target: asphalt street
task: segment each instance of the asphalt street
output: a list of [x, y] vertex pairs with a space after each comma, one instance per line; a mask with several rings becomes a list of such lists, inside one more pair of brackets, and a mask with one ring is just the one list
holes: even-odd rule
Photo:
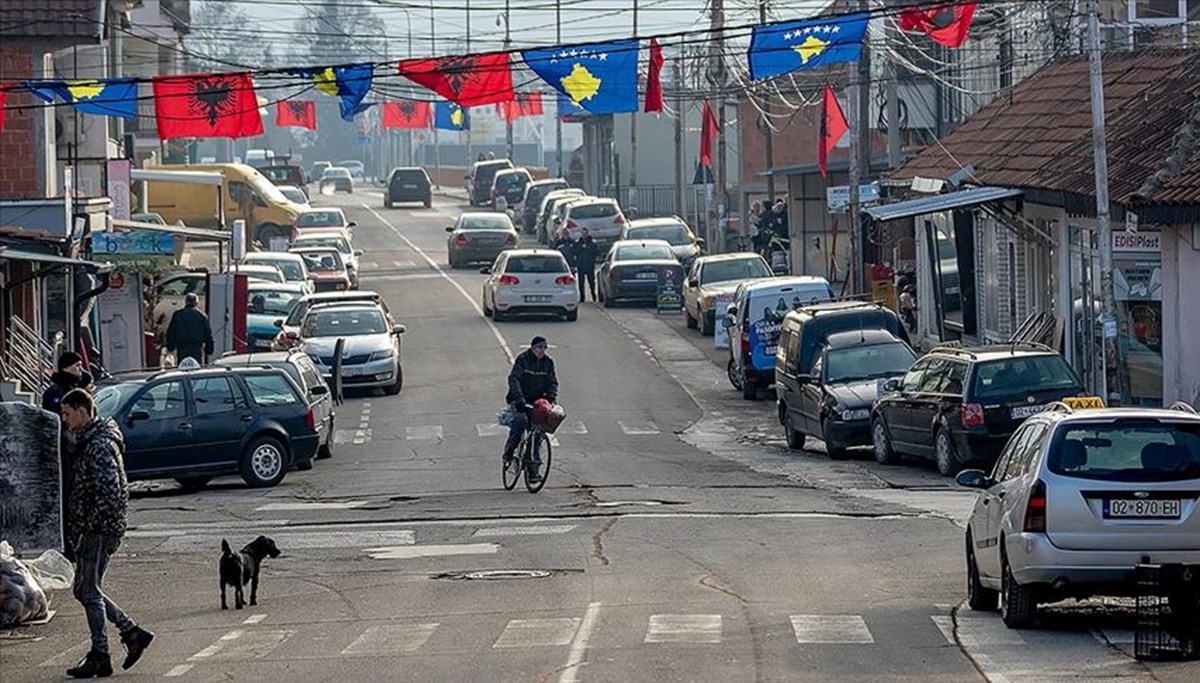
[[[407, 330], [403, 338], [404, 391], [398, 396], [352, 394], [337, 410], [335, 455], [308, 472], [293, 472], [274, 490], [248, 490], [238, 479], [219, 480], [202, 492], [186, 493], [169, 482], [139, 486], [131, 505], [131, 529], [109, 571], [108, 593], [158, 638], [127, 679], [313, 681], [903, 681], [1196, 680], [1195, 665], [1145, 665], [1132, 661], [1129, 608], [1066, 605], [1049, 611], [1041, 631], [1008, 631], [995, 616], [966, 609], [961, 524], [974, 498], [924, 466], [878, 467], [865, 450], [857, 460], [830, 462], [815, 439], [804, 453], [787, 452], [771, 401], [745, 402], [724, 377], [725, 355], [677, 318], [640, 308], [585, 306], [574, 324], [550, 319], [492, 323], [478, 309], [483, 275], [447, 267], [445, 229], [465, 207], [443, 196], [430, 208], [382, 209], [382, 194], [369, 189], [317, 201], [342, 206], [358, 224], [354, 240], [362, 250], [362, 288], [381, 292]], [[503, 490], [499, 476], [503, 429], [495, 424], [511, 359], [536, 333], [549, 338], [568, 418], [555, 437], [552, 472], [541, 494]], [[0, 634], [0, 682], [54, 680], [87, 650], [86, 622], [68, 592], [59, 592], [52, 621]], [[274, 537], [284, 556], [265, 561], [257, 607], [220, 611], [217, 568], [221, 538], [239, 547], [260, 533]]]

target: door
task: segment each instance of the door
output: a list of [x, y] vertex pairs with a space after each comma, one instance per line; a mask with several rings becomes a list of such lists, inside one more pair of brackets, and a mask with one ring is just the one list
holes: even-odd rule
[[905, 420], [911, 439], [910, 446], [914, 455], [932, 455], [934, 451], [934, 426], [938, 421], [944, 401], [941, 391], [953, 361], [945, 358], [933, 358], [916, 390], [908, 399], [905, 410]]
[[793, 427], [800, 428], [803, 424], [800, 412], [800, 400], [799, 387], [795, 380], [795, 376], [799, 370], [798, 363], [798, 336], [794, 329], [786, 329], [781, 332], [780, 345], [781, 352], [776, 355], [776, 390], [784, 410], [782, 414]]
[[243, 436], [255, 417], [240, 389], [229, 376], [213, 376], [190, 380], [193, 400], [193, 428], [196, 447], [192, 463], [198, 467], [235, 462], [240, 458]]
[[821, 407], [823, 396], [823, 391], [821, 383], [824, 361], [824, 349], [820, 349], [816, 355], [812, 366], [809, 371], [811, 381], [799, 385], [801, 412], [803, 417], [804, 431], [809, 434], [821, 436]]
[[1008, 442], [993, 472], [994, 485], [982, 493], [980, 502], [984, 509], [986, 521], [980, 538], [975, 539], [977, 551], [977, 566], [985, 576], [998, 579], [1001, 575], [1000, 553], [1003, 531], [1002, 525], [1006, 514], [1019, 502], [1023, 476], [1028, 469], [1035, 446], [1040, 442], [1039, 436], [1047, 429], [1045, 423], [1026, 423]]
[[124, 417], [122, 426], [126, 445], [126, 465], [131, 474], [157, 473], [186, 468], [194, 446], [194, 432], [189, 414], [185, 386], [181, 379], [160, 382], [146, 387], [130, 406]]
[[918, 390], [933, 359], [928, 357], [917, 361], [903, 377], [899, 391], [885, 399], [880, 405], [880, 410], [889, 431], [894, 450], [905, 453], [913, 453], [913, 443], [915, 439], [913, 409], [911, 404], [915, 402]]

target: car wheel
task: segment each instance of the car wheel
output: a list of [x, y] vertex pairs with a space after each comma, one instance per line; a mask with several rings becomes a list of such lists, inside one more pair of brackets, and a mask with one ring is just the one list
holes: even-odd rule
[[955, 447], [947, 429], [940, 428], [935, 435], [935, 454], [937, 470], [941, 475], [949, 477], [957, 475], [961, 467]]
[[565, 320], [568, 322], [576, 322], [578, 319], [578, 309], [574, 310], [568, 311], [565, 316]]
[[296, 469], [300, 471], [305, 471], [312, 470], [314, 467], [313, 459], [303, 461], [296, 463]]
[[286, 473], [286, 449], [277, 439], [267, 436], [261, 436], [252, 441], [243, 456], [241, 463], [241, 476], [250, 487], [257, 488], [273, 487], [283, 479]]
[[784, 427], [785, 435], [788, 447], [793, 450], [802, 450], [806, 440], [806, 435], [802, 432], [793, 428], [790, 423], [790, 419], [785, 418]]
[[899, 454], [893, 450], [890, 437], [890, 433], [883, 419], [877, 416], [872, 425], [872, 439], [874, 456], [876, 461], [881, 464], [888, 465], [897, 464], [900, 459]]
[[753, 384], [743, 381], [742, 392], [743, 399], [749, 401], [758, 401], [760, 394], [759, 387], [755, 384]]
[[610, 293], [604, 293], [606, 294], [602, 297], [603, 301], [603, 306], [606, 308], [612, 308], [615, 304], [613, 298]]
[[828, 422], [822, 422], [822, 438], [825, 443], [827, 454], [831, 460], [843, 460], [848, 457], [846, 447], [833, 440]]
[[696, 318], [692, 315], [691, 311], [685, 309], [686, 323], [688, 329], [693, 329], [697, 328], [698, 324]]
[[428, 198], [424, 201], [424, 207], [427, 208], [431, 208], [432, 204], [432, 200]]
[[260, 226], [257, 232], [258, 241], [262, 243], [264, 247], [268, 246], [273, 238], [284, 236], [284, 232], [279, 226], [272, 224], [265, 224]]
[[389, 209], [393, 208], [393, 203], [389, 200], [385, 200], [384, 205], [384, 209]]
[[493, 310], [488, 307], [487, 303], [486, 294], [486, 289], [481, 298], [481, 305], [483, 313], [485, 317], [493, 317]]
[[332, 444], [332, 434], [330, 440], [319, 447], [316, 458], [319, 459], [328, 459], [333, 457]]
[[186, 491], [195, 491], [203, 488], [214, 478], [210, 476], [195, 476], [191, 477], [179, 477], [174, 480]]
[[506, 314], [498, 309], [493, 309], [492, 317], [495, 322], [500, 322], [504, 320], [506, 316]]
[[1002, 587], [1000, 595], [1000, 610], [1002, 620], [1007, 627], [1014, 629], [1025, 629], [1033, 626], [1037, 617], [1037, 603], [1034, 591], [1031, 587], [1018, 585], [1006, 558], [1002, 558], [1003, 566]]
[[727, 364], [727, 376], [732, 386], [737, 390], [742, 390], [744, 382], [743, 381], [742, 374], [739, 372], [734, 359], [730, 358]]
[[966, 535], [966, 558], [968, 606], [974, 611], [995, 611], [998, 606], [999, 595], [997, 591], [984, 587], [981, 582], [974, 551], [974, 541], [969, 531]]
[[403, 385], [403, 371], [401, 366], [397, 364], [395, 381], [390, 385], [384, 388], [384, 394], [391, 396], [395, 396], [401, 392]]

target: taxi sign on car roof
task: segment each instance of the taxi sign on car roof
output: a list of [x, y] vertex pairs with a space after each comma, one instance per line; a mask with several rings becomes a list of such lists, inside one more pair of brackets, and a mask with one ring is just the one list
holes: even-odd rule
[[1075, 397], [1064, 397], [1061, 402], [1074, 410], [1095, 409], [1104, 409], [1105, 405], [1102, 398], [1098, 396], [1077, 396]]

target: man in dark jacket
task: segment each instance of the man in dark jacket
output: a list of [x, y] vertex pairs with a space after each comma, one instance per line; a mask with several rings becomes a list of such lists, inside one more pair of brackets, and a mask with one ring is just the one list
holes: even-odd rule
[[73, 351], [65, 351], [60, 356], [57, 363], [57, 372], [52, 375], [50, 385], [43, 394], [41, 407], [45, 410], [61, 415], [61, 402], [63, 397], [72, 390], [77, 388], [88, 389], [92, 383], [92, 376], [84, 370], [81, 356]]
[[574, 272], [577, 266], [576, 261], [576, 257], [575, 242], [571, 239], [569, 229], [564, 227], [561, 231], [557, 239], [554, 241], [553, 248], [559, 251], [563, 254], [566, 259], [571, 270]]
[[[512, 457], [530, 420], [524, 407], [539, 399], [545, 399], [552, 403], [556, 403], [558, 386], [554, 362], [546, 353], [548, 344], [544, 337], [536, 336], [531, 341], [530, 348], [517, 356], [508, 377], [508, 390], [505, 401], [513, 408], [516, 417], [509, 426], [510, 430], [504, 451], [504, 457], [507, 462]], [[538, 468], [537, 463], [532, 463], [530, 475], [536, 482]]]
[[193, 293], [188, 293], [185, 298], [185, 307], [175, 312], [172, 317], [167, 330], [165, 343], [168, 350], [175, 352], [177, 364], [190, 357], [203, 364], [206, 356], [214, 352], [214, 343], [208, 317], [198, 309], [198, 296]]
[[585, 293], [585, 280], [590, 286], [592, 301], [596, 300], [595, 270], [599, 255], [599, 248], [593, 237], [589, 233], [588, 228], [583, 228], [579, 239], [574, 246], [575, 261], [578, 275], [580, 302], [588, 300]]
[[102, 592], [102, 582], [110, 558], [115, 553], [126, 530], [128, 487], [123, 461], [123, 437], [115, 421], [95, 417], [92, 396], [83, 390], [72, 390], [62, 399], [63, 425], [76, 435], [75, 453], [72, 462], [73, 489], [67, 507], [65, 543], [74, 548], [76, 567], [73, 593], [84, 609], [91, 634], [91, 649], [76, 666], [66, 673], [75, 678], [105, 677], [112, 674], [106, 629], [106, 618], [118, 627], [127, 652], [122, 668], [128, 669], [139, 659], [154, 637], [152, 633], [140, 627]]

